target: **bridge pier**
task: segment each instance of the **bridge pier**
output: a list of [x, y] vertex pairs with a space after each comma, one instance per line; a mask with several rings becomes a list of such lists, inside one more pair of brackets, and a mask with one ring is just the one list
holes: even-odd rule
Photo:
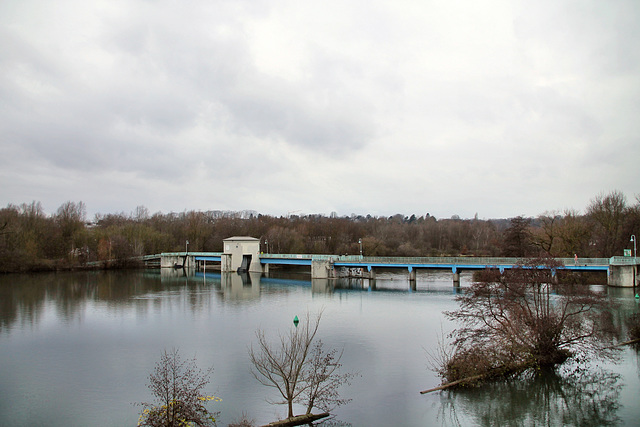
[[411, 283], [415, 283], [416, 281], [416, 269], [410, 266], [408, 269], [409, 269], [409, 280]]
[[195, 257], [186, 253], [182, 254], [177, 253], [173, 254], [161, 255], [160, 260], [160, 264], [161, 268], [173, 268], [177, 266], [181, 268], [194, 268], [196, 265], [195, 261]]
[[458, 267], [452, 267], [453, 279], [453, 286], [456, 287], [460, 287], [460, 271], [456, 268]]
[[638, 277], [638, 265], [636, 264], [618, 265], [612, 264], [609, 266], [608, 283], [609, 286], [618, 287], [638, 287], [640, 284], [640, 277]]
[[325, 279], [334, 278], [334, 271], [333, 264], [330, 260], [324, 259], [312, 259], [311, 266], [311, 275], [312, 279]]

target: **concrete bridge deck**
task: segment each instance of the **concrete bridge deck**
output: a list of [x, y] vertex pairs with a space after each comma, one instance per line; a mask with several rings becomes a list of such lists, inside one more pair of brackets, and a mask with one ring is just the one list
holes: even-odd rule
[[[502, 271], [515, 267], [523, 259], [502, 257], [363, 257], [356, 255], [279, 254], [266, 254], [262, 253], [257, 256], [263, 272], [268, 272], [270, 265], [291, 265], [310, 266], [312, 278], [333, 278], [351, 274], [352, 269], [360, 272], [358, 277], [375, 278], [376, 269], [402, 269], [408, 272], [410, 280], [415, 280], [416, 269], [428, 269], [451, 270], [454, 283], [459, 282], [459, 273], [463, 271], [496, 268]], [[611, 286], [637, 286], [637, 259], [628, 257], [614, 257], [610, 258], [577, 258], [558, 258], [557, 260], [563, 265], [562, 269], [573, 271], [600, 271], [607, 272], [608, 281]], [[176, 253], [166, 253], [144, 257], [145, 263], [159, 260], [162, 267], [183, 267], [195, 268], [206, 265], [207, 262], [221, 262], [225, 271], [225, 258], [232, 255], [218, 252], [180, 252]]]
[[[410, 271], [415, 268], [436, 269], [451, 269], [454, 273], [459, 270], [473, 270], [489, 268], [499, 268], [501, 271], [512, 268], [523, 260], [519, 258], [495, 257], [362, 257], [354, 255], [339, 256], [335, 255], [272, 254], [260, 254], [260, 263], [265, 264], [302, 265], [312, 265], [312, 261], [326, 261], [332, 263], [335, 267], [366, 268], [370, 271], [373, 268], [405, 268]], [[594, 271], [607, 271], [610, 263], [610, 258], [578, 258], [577, 262], [572, 258], [558, 258], [557, 260], [563, 264], [565, 269], [571, 270]]]

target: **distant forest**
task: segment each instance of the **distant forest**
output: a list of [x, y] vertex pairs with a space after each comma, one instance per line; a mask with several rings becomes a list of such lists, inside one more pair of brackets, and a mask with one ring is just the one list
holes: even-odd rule
[[66, 202], [52, 215], [45, 214], [40, 201], [8, 206], [0, 210], [0, 272], [32, 271], [81, 267], [92, 261], [105, 261], [105, 265], [116, 268], [132, 266], [131, 257], [164, 252], [184, 252], [187, 240], [189, 252], [222, 252], [223, 239], [234, 236], [251, 236], [261, 239], [261, 251], [271, 253], [360, 254], [360, 239], [364, 256], [505, 256], [520, 257], [542, 255], [557, 257], [611, 257], [633, 247], [629, 236], [640, 234], [640, 195], [630, 204], [622, 192], [614, 191], [593, 198], [583, 214], [575, 210], [547, 211], [536, 217], [518, 217], [507, 219], [461, 219], [457, 217], [438, 219], [428, 214], [406, 216], [399, 214], [390, 217], [318, 215], [269, 216], [250, 211], [237, 212], [221, 211], [187, 211], [179, 213], [151, 213], [143, 206], [130, 213], [97, 214], [91, 222], [86, 219], [86, 208], [83, 202]]

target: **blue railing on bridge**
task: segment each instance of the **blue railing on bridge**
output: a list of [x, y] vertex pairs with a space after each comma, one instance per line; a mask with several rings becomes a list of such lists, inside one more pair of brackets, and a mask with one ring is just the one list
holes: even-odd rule
[[[286, 264], [311, 265], [312, 260], [332, 261], [335, 266], [354, 267], [390, 267], [441, 268], [480, 269], [488, 267], [511, 268], [520, 263], [525, 259], [510, 257], [362, 257], [358, 255], [323, 255], [301, 254], [260, 254], [262, 264]], [[574, 258], [558, 258], [557, 260], [568, 269], [585, 270], [607, 270], [611, 260], [607, 258], [578, 258], [577, 262]]]
[[[310, 266], [313, 260], [332, 262], [334, 266], [340, 267], [385, 268], [421, 268], [464, 269], [480, 269], [488, 267], [503, 268], [511, 268], [526, 259], [511, 257], [362, 257], [358, 255], [297, 254], [267, 254], [263, 253], [259, 255], [261, 264], [305, 265]], [[637, 263], [635, 259], [630, 257], [614, 257], [610, 258], [578, 258], [577, 262], [574, 258], [559, 258], [555, 259], [568, 269], [577, 270], [608, 270], [609, 265], [625, 265]], [[223, 253], [217, 252], [175, 252], [144, 256], [143, 260], [148, 261], [165, 256], [193, 256], [197, 260], [220, 261]]]

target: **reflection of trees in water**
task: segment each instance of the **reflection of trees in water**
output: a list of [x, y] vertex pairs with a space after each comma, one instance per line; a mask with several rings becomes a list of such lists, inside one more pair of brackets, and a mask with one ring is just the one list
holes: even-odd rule
[[0, 278], [0, 332], [4, 332], [17, 322], [34, 324], [42, 314], [46, 291], [42, 287], [38, 288], [24, 285], [29, 282], [23, 279], [31, 276], [15, 275], [8, 275]]
[[[212, 304], [222, 303], [243, 303], [248, 300], [260, 298], [262, 292], [260, 277], [250, 274], [251, 278], [242, 279], [233, 272], [234, 283], [222, 286], [220, 273], [197, 276], [183, 270], [166, 269], [161, 271], [151, 271], [129, 270], [51, 273], [0, 276], [0, 334], [14, 327], [37, 326], [45, 316], [54, 316], [67, 322], [82, 322], [85, 311], [89, 304], [102, 307], [116, 313], [126, 310], [134, 310], [137, 316], [144, 316], [152, 311], [158, 311], [168, 307], [187, 307], [193, 312], [209, 310]], [[275, 287], [264, 292], [282, 293], [284, 289]]]
[[0, 277], [0, 333], [14, 327], [37, 326], [46, 315], [51, 313], [67, 322], [81, 320], [88, 303], [99, 303], [115, 311], [134, 308], [139, 315], [157, 307], [173, 303], [182, 304], [186, 303], [194, 310], [202, 309], [211, 301], [208, 292], [199, 292], [203, 290], [210, 291], [210, 284], [204, 284], [202, 280], [185, 277], [173, 278], [165, 281], [159, 274], [150, 274], [133, 271], [26, 274]]
[[618, 424], [619, 395], [622, 387], [619, 383], [620, 375], [594, 367], [593, 369], [583, 369], [577, 368], [570, 372], [557, 373], [551, 370], [534, 373], [528, 373], [512, 381], [500, 381], [484, 384], [481, 388], [456, 390], [443, 392], [439, 417], [442, 425], [466, 425], [470, 417], [475, 425], [487, 426], [502, 425], [533, 426], [542, 425], [587, 426], [605, 426]]

